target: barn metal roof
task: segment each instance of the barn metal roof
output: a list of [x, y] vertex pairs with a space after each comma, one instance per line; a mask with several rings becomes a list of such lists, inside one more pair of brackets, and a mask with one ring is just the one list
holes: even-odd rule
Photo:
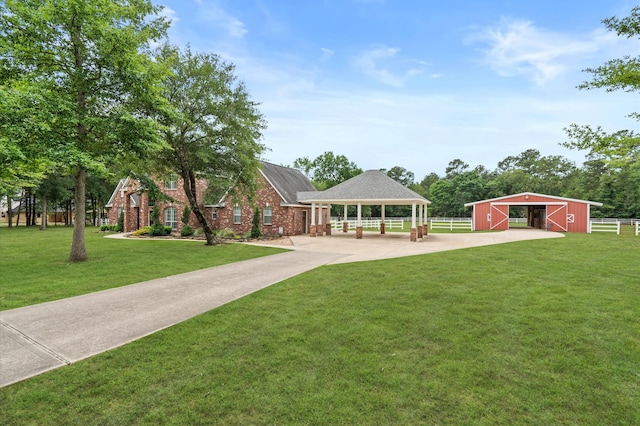
[[361, 174], [324, 191], [308, 193], [299, 193], [298, 198], [300, 202], [309, 203], [336, 203], [374, 205], [383, 204], [390, 205], [425, 204], [430, 204], [430, 201], [391, 178], [379, 170], [368, 170]]
[[593, 206], [602, 206], [603, 204], [598, 202], [555, 196], [543, 194], [528, 192], [523, 192], [525, 193], [514, 194], [495, 198], [482, 200], [474, 202], [464, 204], [465, 207], [470, 207], [478, 204], [490, 202], [495, 202], [505, 200], [511, 198], [525, 196], [532, 196], [552, 199], [555, 200], [569, 202], [574, 202], [592, 205]]

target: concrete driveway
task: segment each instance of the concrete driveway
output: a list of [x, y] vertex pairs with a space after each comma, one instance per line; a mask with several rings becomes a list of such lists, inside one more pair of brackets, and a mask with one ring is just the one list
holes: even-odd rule
[[565, 237], [564, 234], [534, 229], [513, 229], [503, 232], [467, 233], [443, 233], [431, 234], [426, 237], [415, 242], [410, 242], [408, 234], [388, 232], [384, 235], [374, 232], [364, 232], [363, 239], [357, 240], [354, 232], [345, 233], [341, 232], [334, 233], [330, 236], [326, 236], [312, 238], [307, 235], [289, 237], [293, 245], [287, 248], [295, 250], [340, 254], [341, 256], [329, 263], [344, 263], [394, 258], [473, 247], [527, 240]]
[[532, 239], [562, 237], [559, 233], [529, 230], [511, 230], [507, 232], [463, 234], [433, 234], [418, 242], [410, 242], [407, 234], [389, 233], [383, 236], [376, 233], [365, 233], [363, 240], [356, 240], [353, 233], [319, 237], [300, 236], [290, 237], [292, 251], [275, 255], [153, 280], [127, 286], [56, 301], [0, 312], [0, 388], [53, 369], [64, 366], [120, 346], [210, 310], [251, 293], [322, 265], [398, 257], [493, 244]]

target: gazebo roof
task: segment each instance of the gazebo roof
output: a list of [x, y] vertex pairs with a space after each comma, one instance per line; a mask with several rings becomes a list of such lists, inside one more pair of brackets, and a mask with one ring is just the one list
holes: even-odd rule
[[324, 191], [298, 193], [298, 201], [302, 203], [354, 204], [373, 205], [387, 205], [430, 204], [430, 201], [391, 178], [379, 170], [369, 170], [361, 174]]

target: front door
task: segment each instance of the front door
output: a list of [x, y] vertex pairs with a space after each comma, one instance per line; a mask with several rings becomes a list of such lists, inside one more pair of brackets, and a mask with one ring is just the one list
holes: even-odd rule
[[308, 212], [305, 210], [303, 210], [302, 213], [302, 217], [303, 225], [302, 223], [303, 228], [303, 232], [304, 234], [308, 234], [309, 233], [308, 218]]

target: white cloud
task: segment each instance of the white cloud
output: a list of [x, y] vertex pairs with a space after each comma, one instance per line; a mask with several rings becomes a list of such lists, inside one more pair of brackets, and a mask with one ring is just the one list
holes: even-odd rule
[[499, 74], [505, 76], [524, 75], [532, 79], [537, 85], [542, 86], [565, 72], [569, 63], [579, 57], [596, 52], [608, 38], [599, 36], [603, 34], [593, 33], [580, 36], [574, 36], [535, 27], [531, 22], [524, 20], [511, 20], [503, 19], [500, 24], [494, 27], [484, 28], [477, 32], [467, 39], [468, 43], [484, 43], [488, 46], [483, 50], [487, 63]]
[[325, 48], [321, 48], [322, 56], [320, 60], [323, 62], [331, 58], [335, 53], [333, 50]]
[[356, 66], [367, 75], [384, 84], [396, 87], [400, 87], [404, 86], [408, 79], [423, 72], [423, 68], [409, 68], [407, 63], [412, 62], [420, 64], [420, 62], [410, 59], [406, 59], [398, 56], [399, 49], [390, 47], [384, 45], [380, 45], [364, 52], [357, 56], [354, 62]]
[[243, 22], [231, 15], [223, 9], [214, 4], [199, 3], [203, 12], [203, 18], [224, 30], [228, 36], [237, 39], [242, 39], [247, 32], [247, 30]]

